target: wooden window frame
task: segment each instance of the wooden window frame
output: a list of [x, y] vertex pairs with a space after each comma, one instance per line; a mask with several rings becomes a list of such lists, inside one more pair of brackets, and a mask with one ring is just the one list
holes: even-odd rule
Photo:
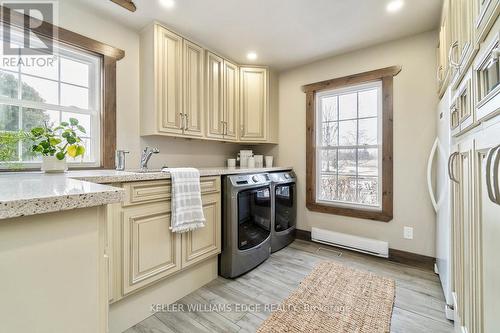
[[[402, 70], [399, 65], [333, 79], [309, 84], [302, 87], [303, 92], [306, 93], [306, 206], [310, 211], [346, 216], [377, 221], [388, 222], [393, 219], [393, 78]], [[329, 90], [348, 87], [354, 85], [372, 82], [382, 81], [382, 163], [382, 187], [381, 210], [372, 210], [337, 206], [318, 203], [316, 197], [316, 93]]]
[[3, 26], [9, 24], [12, 26], [20, 29], [24, 29], [28, 21], [30, 26], [36, 27], [37, 33], [46, 37], [51, 38], [59, 42], [94, 54], [101, 58], [101, 92], [102, 98], [101, 105], [102, 109], [101, 116], [101, 131], [100, 168], [115, 168], [116, 134], [116, 62], [125, 57], [125, 52], [122, 50], [79, 34], [54, 25], [45, 21], [41, 22], [38, 19], [13, 11], [6, 7], [0, 6], [1, 12], [0, 21]]

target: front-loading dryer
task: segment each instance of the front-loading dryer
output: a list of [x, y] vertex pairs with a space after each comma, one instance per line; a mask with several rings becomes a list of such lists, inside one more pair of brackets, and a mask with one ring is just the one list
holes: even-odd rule
[[293, 171], [282, 172], [270, 173], [272, 202], [273, 211], [271, 233], [271, 252], [275, 252], [285, 247], [295, 240], [296, 228], [297, 208], [296, 187], [296, 177]]

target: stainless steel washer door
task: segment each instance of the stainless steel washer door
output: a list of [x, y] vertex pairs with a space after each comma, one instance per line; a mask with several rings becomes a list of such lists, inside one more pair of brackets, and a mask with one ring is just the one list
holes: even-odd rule
[[257, 246], [264, 242], [269, 237], [271, 230], [271, 199], [270, 186], [255, 188], [239, 191], [237, 200], [238, 204], [238, 250], [246, 250]]
[[275, 187], [275, 213], [274, 232], [280, 232], [285, 231], [296, 226], [296, 194], [295, 183], [290, 183], [286, 184], [277, 184]]

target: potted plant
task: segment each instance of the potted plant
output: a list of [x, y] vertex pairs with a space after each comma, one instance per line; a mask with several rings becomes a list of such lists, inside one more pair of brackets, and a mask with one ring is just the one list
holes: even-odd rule
[[42, 127], [38, 127], [32, 128], [28, 134], [29, 139], [34, 142], [31, 149], [35, 155], [42, 155], [42, 165], [41, 170], [47, 173], [64, 172], [67, 170], [67, 166], [66, 157], [69, 156], [73, 158], [84, 155], [85, 151], [85, 147], [81, 144], [82, 141], [76, 132], [86, 133], [85, 128], [79, 124], [78, 120], [74, 118], [69, 118], [69, 122], [62, 122], [54, 128], [46, 124]]

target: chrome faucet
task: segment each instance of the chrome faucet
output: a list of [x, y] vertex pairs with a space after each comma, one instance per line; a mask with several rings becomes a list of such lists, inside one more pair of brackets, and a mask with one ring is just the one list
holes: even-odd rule
[[140, 171], [142, 172], [146, 172], [148, 171], [148, 167], [147, 165], [149, 161], [153, 154], [157, 154], [160, 152], [158, 148], [154, 148], [146, 147], [142, 152], [141, 156], [140, 167]]

